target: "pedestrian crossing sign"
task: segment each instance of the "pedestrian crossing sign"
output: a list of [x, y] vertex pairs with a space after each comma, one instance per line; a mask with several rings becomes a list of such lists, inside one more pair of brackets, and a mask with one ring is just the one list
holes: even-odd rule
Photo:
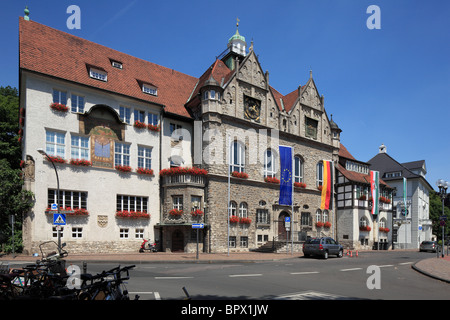
[[64, 214], [59, 214], [55, 213], [54, 215], [53, 213], [53, 225], [66, 225], [66, 215]]

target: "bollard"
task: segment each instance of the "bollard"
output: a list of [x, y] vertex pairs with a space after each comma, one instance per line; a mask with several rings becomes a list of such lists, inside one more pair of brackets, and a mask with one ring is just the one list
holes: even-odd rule
[[83, 262], [83, 273], [86, 274], [87, 272], [87, 263], [85, 262]]

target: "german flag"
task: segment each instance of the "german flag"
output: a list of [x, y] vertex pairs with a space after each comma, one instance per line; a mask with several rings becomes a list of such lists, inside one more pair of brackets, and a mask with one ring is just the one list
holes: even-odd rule
[[323, 160], [323, 182], [322, 186], [321, 205], [321, 210], [331, 210], [332, 208], [333, 192], [333, 163], [334, 162], [330, 161]]

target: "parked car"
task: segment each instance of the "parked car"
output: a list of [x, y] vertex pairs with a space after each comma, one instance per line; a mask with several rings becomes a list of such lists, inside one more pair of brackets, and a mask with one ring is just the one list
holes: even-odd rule
[[323, 237], [319, 238], [311, 238], [306, 241], [303, 245], [303, 253], [305, 257], [314, 256], [321, 256], [326, 259], [331, 255], [335, 255], [339, 258], [343, 256], [343, 249], [342, 245], [338, 244], [335, 240], [329, 237]]
[[423, 241], [420, 245], [419, 250], [420, 252], [427, 251], [436, 252], [437, 248], [438, 250], [438, 245], [436, 241]]

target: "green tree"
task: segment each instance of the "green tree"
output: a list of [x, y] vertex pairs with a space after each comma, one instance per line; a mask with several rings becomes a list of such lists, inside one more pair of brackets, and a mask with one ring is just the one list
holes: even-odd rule
[[20, 144], [18, 140], [19, 136], [18, 134], [19, 130], [19, 98], [17, 89], [9, 86], [5, 87], [0, 87], [0, 159], [7, 159], [13, 169], [19, 168], [21, 153]]
[[[432, 221], [433, 225], [433, 234], [438, 236], [439, 241], [441, 238], [442, 232], [442, 228], [440, 225], [440, 218], [443, 214], [442, 209], [442, 200], [437, 192], [431, 190], [429, 197], [430, 205], [429, 216]], [[444, 214], [450, 219], [450, 208], [444, 205]], [[450, 221], [447, 221], [444, 231], [447, 235], [449, 230], [448, 225]]]
[[29, 211], [32, 206], [32, 192], [27, 192], [22, 190], [23, 183], [22, 174], [20, 167], [21, 151], [20, 144], [18, 140], [19, 122], [19, 100], [17, 88], [8, 87], [0, 87], [0, 192], [0, 243], [4, 244], [5, 251], [10, 252], [12, 248], [12, 238], [11, 226], [9, 223], [10, 216], [14, 216], [15, 220], [14, 229], [15, 233], [14, 246], [16, 252], [19, 252], [22, 246], [22, 229], [23, 213]]

